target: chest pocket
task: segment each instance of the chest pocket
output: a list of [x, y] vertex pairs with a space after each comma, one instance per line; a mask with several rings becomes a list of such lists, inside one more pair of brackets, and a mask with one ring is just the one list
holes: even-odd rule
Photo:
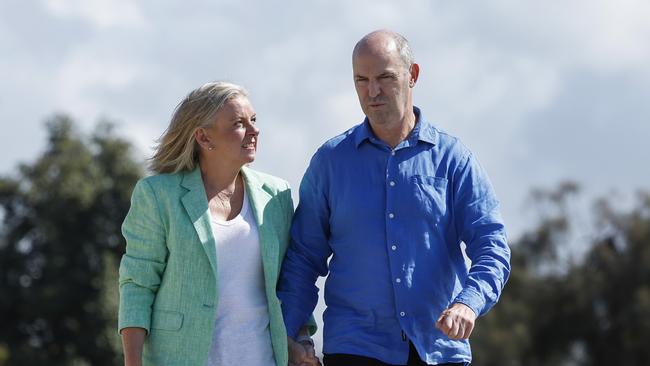
[[448, 182], [446, 178], [421, 175], [413, 175], [411, 179], [414, 192], [414, 196], [416, 200], [416, 206], [423, 214], [433, 215], [434, 220], [438, 221], [447, 214], [447, 184]]

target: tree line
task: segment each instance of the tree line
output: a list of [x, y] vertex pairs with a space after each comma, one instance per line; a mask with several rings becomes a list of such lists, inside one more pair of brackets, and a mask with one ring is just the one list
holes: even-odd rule
[[[114, 132], [113, 124], [100, 122], [90, 135], [80, 133], [71, 117], [57, 115], [46, 123], [48, 138], [46, 148], [34, 162], [19, 165], [14, 174], [0, 176], [0, 365], [120, 365], [122, 358], [116, 327], [117, 295], [117, 268], [126, 244], [120, 233], [121, 223], [129, 207], [132, 188], [144, 171], [131, 143]], [[638, 192], [634, 206], [626, 210], [617, 209], [612, 199], [594, 201], [593, 233], [588, 238], [584, 255], [569, 261], [565, 255], [573, 222], [571, 197], [581, 194], [579, 187], [572, 183], [562, 183], [552, 189], [535, 191], [533, 205], [544, 213], [522, 236], [512, 241], [512, 273], [498, 305], [478, 322], [471, 340], [475, 365], [549, 366], [554, 365], [650, 365], [650, 193]]]

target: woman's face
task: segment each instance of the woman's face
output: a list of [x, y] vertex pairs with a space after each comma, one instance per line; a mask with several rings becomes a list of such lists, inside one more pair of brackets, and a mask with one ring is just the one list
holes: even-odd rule
[[210, 127], [204, 128], [204, 136], [196, 136], [200, 138], [204, 138], [211, 150], [201, 149], [207, 154], [203, 155], [208, 159], [219, 161], [230, 166], [241, 166], [254, 161], [256, 152], [259, 130], [256, 126], [256, 114], [248, 98], [241, 96], [237, 96], [226, 101], [216, 115], [214, 121]]

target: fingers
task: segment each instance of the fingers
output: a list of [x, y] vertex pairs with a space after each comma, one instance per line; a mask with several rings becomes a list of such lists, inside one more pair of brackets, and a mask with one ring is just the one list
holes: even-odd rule
[[310, 344], [305, 344], [304, 346], [306, 354], [306, 360], [305, 365], [310, 366], [321, 366], [320, 360], [316, 357], [315, 351], [314, 347]]
[[291, 364], [300, 365], [307, 356], [304, 347], [300, 344], [294, 341], [290, 338], [288, 338], [288, 345], [289, 361]]
[[470, 308], [463, 304], [455, 303], [450, 308], [443, 311], [437, 321], [436, 326], [440, 331], [451, 339], [468, 339], [473, 331], [476, 316]]
[[288, 338], [289, 354], [289, 366], [321, 366], [320, 360], [316, 357], [314, 348], [311, 344], [295, 342], [292, 338]]
[[303, 345], [307, 355], [311, 357], [316, 357], [315, 352], [315, 351], [314, 347], [310, 344], [305, 344]]
[[465, 329], [463, 334], [462, 337], [464, 339], [469, 339], [474, 327], [474, 322], [472, 321]]
[[449, 316], [449, 310], [444, 310], [441, 314], [436, 323], [436, 327], [440, 330], [445, 334], [449, 334], [453, 326], [453, 321], [452, 317]]
[[303, 365], [301, 366], [322, 366], [319, 359], [314, 357], [315, 358], [307, 360], [301, 364]]

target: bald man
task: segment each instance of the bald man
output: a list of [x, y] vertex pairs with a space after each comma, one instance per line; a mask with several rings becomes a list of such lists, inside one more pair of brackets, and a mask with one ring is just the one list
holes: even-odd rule
[[[294, 337], [313, 311], [318, 299], [316, 277], [328, 275], [325, 286], [324, 341], [324, 365], [458, 365], [471, 363], [469, 340], [477, 317], [486, 313], [497, 301], [510, 272], [510, 254], [496, 196], [486, 174], [473, 154], [456, 138], [440, 130], [426, 119], [421, 109], [413, 105], [413, 92], [420, 70], [404, 37], [392, 31], [380, 30], [368, 34], [356, 44], [352, 56], [355, 87], [361, 107], [366, 117], [362, 123], [324, 143], [314, 155], [301, 183], [299, 204], [292, 225], [292, 242], [284, 262], [278, 292], [289, 337]], [[461, 243], [465, 243], [471, 266], [464, 259]]]

